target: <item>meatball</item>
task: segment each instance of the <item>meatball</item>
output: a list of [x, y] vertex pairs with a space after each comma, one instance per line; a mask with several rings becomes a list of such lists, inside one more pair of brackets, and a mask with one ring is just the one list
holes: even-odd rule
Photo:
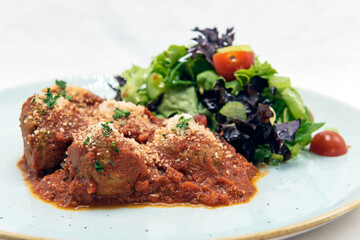
[[86, 130], [77, 134], [73, 143], [68, 149], [68, 157], [66, 160], [66, 164], [70, 172], [70, 177], [89, 182], [94, 182], [96, 185], [95, 195], [99, 196], [126, 196], [131, 194], [137, 180], [142, 179], [149, 175], [148, 169], [145, 163], [147, 156], [141, 151], [140, 144], [133, 139], [125, 137], [114, 129], [114, 125], [108, 122], [101, 122], [96, 125], [90, 127]]
[[26, 160], [28, 171], [39, 175], [45, 170], [50, 169], [55, 167], [66, 158], [66, 150], [73, 140], [72, 134], [88, 126], [88, 116], [91, 116], [95, 105], [103, 100], [85, 89], [77, 87], [69, 87], [65, 89], [71, 89], [66, 93], [74, 96], [73, 100], [69, 100], [60, 95], [56, 97], [58, 86], [47, 89], [43, 90], [43, 93], [37, 94], [27, 99], [23, 105], [20, 120], [20, 125], [22, 132], [24, 147], [24, 153]]
[[148, 143], [150, 151], [148, 155], [154, 162], [156, 169], [163, 169], [166, 175], [171, 180], [168, 185], [163, 186], [160, 195], [166, 195], [159, 198], [172, 198], [172, 201], [179, 202], [184, 202], [201, 203], [209, 205], [228, 204], [233, 201], [240, 202], [250, 197], [256, 191], [250, 180], [257, 174], [256, 168], [241, 155], [236, 153], [234, 148], [224, 141], [222, 141], [209, 130], [202, 125], [197, 123], [193, 120], [191, 115], [185, 114], [177, 115], [165, 121], [162, 127], [157, 128], [152, 141]]
[[113, 100], [106, 100], [96, 109], [94, 114], [96, 122], [103, 121], [112, 121], [115, 129], [124, 135], [125, 137], [132, 138], [141, 143], [145, 143], [154, 131], [160, 121], [159, 119], [152, 115], [150, 111], [143, 106], [138, 106], [132, 103], [128, 102], [121, 102]]

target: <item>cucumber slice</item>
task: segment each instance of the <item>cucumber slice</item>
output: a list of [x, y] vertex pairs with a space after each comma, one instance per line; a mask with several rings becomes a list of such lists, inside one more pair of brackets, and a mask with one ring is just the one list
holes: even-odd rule
[[238, 102], [228, 102], [220, 109], [219, 113], [229, 118], [233, 119], [237, 119], [243, 121], [247, 120], [246, 119], [246, 111], [242, 103]]
[[297, 91], [295, 89], [288, 87], [289, 88], [284, 88], [280, 93], [280, 94], [286, 103], [288, 108], [293, 116], [295, 117], [293, 118], [298, 118], [302, 119], [307, 120], [307, 116], [305, 107], [301, 98]]
[[268, 80], [269, 86], [271, 87], [275, 87], [279, 89], [285, 88], [287, 87], [291, 87], [291, 83], [290, 78], [281, 76], [271, 76]]
[[239, 51], [253, 52], [253, 51], [249, 45], [239, 45], [235, 46], [230, 46], [218, 49], [217, 50], [218, 53], [230, 52]]

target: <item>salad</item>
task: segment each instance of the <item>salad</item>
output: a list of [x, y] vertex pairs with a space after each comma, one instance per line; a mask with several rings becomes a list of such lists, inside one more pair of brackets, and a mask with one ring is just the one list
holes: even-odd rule
[[250, 161], [255, 164], [263, 163], [277, 165], [294, 157], [312, 141], [311, 133], [322, 127], [324, 123], [315, 123], [309, 110], [304, 104], [297, 90], [291, 86], [290, 78], [282, 76], [267, 62], [261, 62], [249, 45], [233, 45], [234, 33], [232, 27], [220, 36], [216, 28], [208, 28], [204, 29], [194, 28], [200, 34], [193, 39], [196, 43], [191, 46], [172, 45], [155, 57], [148, 67], [133, 66], [116, 77], [119, 84], [118, 88], [113, 88], [117, 93], [115, 99], [128, 101], [145, 106], [159, 118], [169, 117], [179, 113], [187, 113], [192, 115], [194, 119], [210, 128], [214, 132], [221, 136]]

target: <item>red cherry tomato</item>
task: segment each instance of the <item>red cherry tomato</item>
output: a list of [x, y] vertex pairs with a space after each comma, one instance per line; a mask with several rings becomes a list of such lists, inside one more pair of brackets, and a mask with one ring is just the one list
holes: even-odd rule
[[250, 66], [254, 64], [254, 54], [253, 52], [243, 51], [232, 51], [234, 52], [229, 52], [217, 53], [213, 55], [213, 61], [216, 72], [221, 76], [223, 76], [226, 80], [227, 81], [231, 81], [235, 79], [234, 72], [237, 70], [242, 69], [246, 69], [250, 68]]
[[202, 115], [197, 115], [193, 116], [197, 123], [198, 122], [200, 124], [204, 125], [206, 128], [207, 124], [207, 120], [206, 116], [201, 114]]
[[344, 155], [348, 150], [344, 140], [337, 132], [327, 130], [317, 134], [313, 139], [313, 140], [310, 146], [310, 151], [311, 151], [319, 155], [326, 156], [337, 156]]

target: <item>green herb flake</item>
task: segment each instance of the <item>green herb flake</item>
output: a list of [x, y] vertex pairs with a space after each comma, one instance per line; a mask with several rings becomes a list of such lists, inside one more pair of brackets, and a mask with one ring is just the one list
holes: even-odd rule
[[73, 100], [72, 96], [70, 95], [66, 95], [64, 98], [70, 101], [71, 100]]
[[87, 137], [83, 143], [83, 145], [89, 144], [87, 145], [89, 145], [90, 138], [88, 135]]
[[120, 153], [120, 150], [116, 147], [114, 145], [113, 150], [116, 151], [118, 153]]
[[114, 115], [112, 116], [114, 120], [118, 120], [116, 119], [123, 117], [128, 117], [130, 115], [130, 111], [128, 110], [123, 110], [125, 111], [118, 109], [120, 108], [116, 108], [114, 111]]
[[94, 166], [96, 171], [99, 173], [103, 172], [103, 165], [101, 164], [96, 160]]
[[192, 118], [185, 119], [184, 116], [181, 116], [178, 121], [178, 125], [177, 123], [176, 128], [179, 128], [181, 130], [185, 130], [187, 127], [188, 129], [189, 123], [192, 119]]
[[44, 101], [43, 102], [47, 104], [48, 108], [53, 108], [56, 104], [56, 100], [61, 96], [59, 95], [58, 95], [54, 97], [53, 93], [50, 92], [50, 88], [48, 88], [46, 93], [45, 94], [46, 98], [42, 100]]
[[117, 141], [113, 141], [112, 144], [112, 146], [115, 146], [116, 142]]
[[31, 102], [32, 105], [36, 100], [36, 98], [33, 98]]
[[44, 115], [47, 113], [46, 109], [45, 111], [44, 109], [41, 114]]
[[162, 134], [162, 136], [165, 138], [163, 139], [167, 139], [166, 134]]
[[63, 91], [59, 91], [59, 95], [65, 97], [66, 95], [66, 91], [65, 90]]
[[114, 166], [114, 165], [113, 161], [111, 161], [108, 163], [112, 166]]
[[105, 124], [103, 123], [101, 123], [102, 127], [104, 131], [104, 133], [103, 131], [104, 136], [108, 137], [113, 130], [108, 124], [109, 124], [108, 120]]
[[62, 80], [58, 80], [56, 79], [55, 81], [56, 85], [62, 88], [63, 89], [67, 88], [66, 87], [67, 82], [66, 84], [66, 82]]

